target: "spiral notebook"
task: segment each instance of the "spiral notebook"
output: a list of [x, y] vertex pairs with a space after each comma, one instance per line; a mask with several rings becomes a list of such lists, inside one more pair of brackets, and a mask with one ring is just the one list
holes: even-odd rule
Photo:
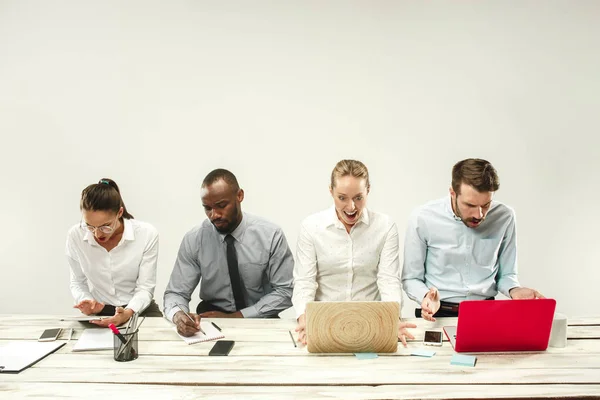
[[[188, 345], [203, 342], [215, 340], [226, 337], [209, 322], [200, 322], [200, 323], [201, 329], [207, 334], [205, 335], [200, 332], [198, 332], [192, 336], [188, 337], [184, 337], [178, 333], [179, 337], [185, 341]], [[173, 326], [173, 331], [177, 332], [177, 328]]]

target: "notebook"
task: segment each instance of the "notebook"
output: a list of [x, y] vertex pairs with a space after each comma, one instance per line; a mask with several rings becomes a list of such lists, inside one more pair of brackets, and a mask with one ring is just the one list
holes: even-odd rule
[[399, 315], [399, 302], [367, 301], [350, 301], [348, 302], [308, 302], [306, 308], [306, 327], [308, 351], [312, 353], [392, 353], [397, 352]]
[[77, 341], [72, 350], [73, 352], [80, 351], [106, 350], [114, 348], [114, 335], [110, 329], [106, 328], [99, 328], [95, 329], [91, 329], [85, 329], [80, 337]]
[[524, 351], [541, 351], [546, 350], [549, 340], [551, 327], [556, 303], [555, 299], [522, 299], [520, 300], [466, 300], [460, 303], [459, 309], [458, 326], [447, 326], [443, 328], [445, 333], [456, 352], [501, 352]]
[[66, 344], [66, 342], [50, 342], [14, 341], [0, 346], [0, 373], [17, 373], [33, 365], [50, 354], [54, 352]]
[[178, 335], [182, 339], [189, 345], [192, 344], [214, 340], [226, 337], [209, 322], [202, 322], [201, 320], [200, 325], [201, 329], [207, 334], [205, 335], [200, 332], [198, 332], [192, 336], [188, 337], [184, 337], [177, 332], [177, 327], [173, 327], [173, 329]]

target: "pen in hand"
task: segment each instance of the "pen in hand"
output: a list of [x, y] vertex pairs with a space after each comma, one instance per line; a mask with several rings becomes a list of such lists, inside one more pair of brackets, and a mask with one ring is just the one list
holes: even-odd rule
[[[175, 304], [180, 310], [181, 311], [185, 314], [187, 318], [191, 320], [192, 323], [196, 324], [196, 321], [182, 308], [179, 304]], [[206, 334], [199, 325], [198, 328], [200, 332], [206, 336]]]

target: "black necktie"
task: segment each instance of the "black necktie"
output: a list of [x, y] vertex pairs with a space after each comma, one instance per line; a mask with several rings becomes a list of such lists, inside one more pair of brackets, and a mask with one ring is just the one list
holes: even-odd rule
[[244, 308], [245, 308], [245, 303], [238, 267], [238, 263], [236, 251], [234, 244], [235, 240], [234, 237], [228, 234], [225, 238], [225, 240], [227, 243], [227, 261], [231, 283], [231, 285], [236, 305], [236, 312]]

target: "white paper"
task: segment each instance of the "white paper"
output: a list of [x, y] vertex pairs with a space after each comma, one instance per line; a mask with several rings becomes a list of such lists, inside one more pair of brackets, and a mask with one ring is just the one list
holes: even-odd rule
[[85, 329], [72, 350], [73, 351], [106, 350], [114, 348], [114, 334], [109, 328], [102, 328], [100, 329]]
[[5, 372], [17, 372], [38, 361], [65, 344], [65, 342], [60, 342], [56, 341], [50, 342], [24, 341], [12, 341], [0, 347], [0, 371]]

